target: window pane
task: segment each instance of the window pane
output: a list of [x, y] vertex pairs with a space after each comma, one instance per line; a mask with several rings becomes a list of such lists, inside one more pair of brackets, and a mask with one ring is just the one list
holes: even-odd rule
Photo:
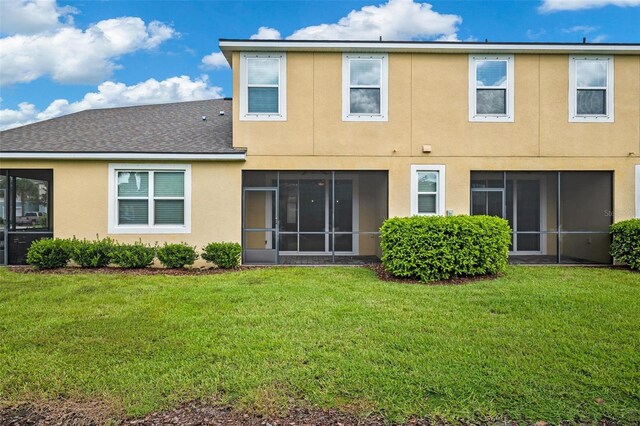
[[148, 225], [148, 200], [118, 200], [118, 224], [141, 224]]
[[358, 60], [352, 59], [350, 62], [350, 82], [351, 86], [368, 85], [380, 86], [381, 61], [376, 59], [372, 60]]
[[325, 235], [315, 234], [300, 234], [299, 239], [299, 245], [300, 243], [299, 252], [322, 252], [326, 251], [325, 244]]
[[603, 61], [587, 60], [576, 60], [577, 86], [580, 87], [606, 87], [607, 75], [607, 62]]
[[278, 88], [274, 87], [248, 87], [248, 113], [279, 113], [278, 98]]
[[368, 88], [366, 89], [350, 89], [350, 112], [354, 114], [380, 114], [380, 89], [372, 89]]
[[502, 87], [506, 88], [507, 72], [507, 61], [476, 61], [476, 80], [477, 87]]
[[156, 172], [154, 175], [155, 182], [154, 183], [154, 195], [158, 197], [184, 197], [184, 172]]
[[418, 213], [436, 213], [436, 194], [418, 194]]
[[248, 74], [248, 85], [261, 84], [271, 84], [275, 85], [279, 84], [279, 59], [275, 58], [253, 58], [247, 60]]
[[148, 197], [148, 172], [118, 172], [118, 197]]
[[155, 224], [177, 224], [181, 225], [184, 224], [184, 200], [155, 200]]
[[438, 172], [418, 172], [418, 192], [437, 192], [437, 184]]
[[477, 89], [476, 108], [476, 114], [506, 114], [506, 89]]
[[606, 90], [577, 90], [577, 114], [586, 115], [602, 115], [606, 114]]

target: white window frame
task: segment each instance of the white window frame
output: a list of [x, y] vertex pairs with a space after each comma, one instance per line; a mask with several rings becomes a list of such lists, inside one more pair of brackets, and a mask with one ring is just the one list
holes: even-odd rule
[[[242, 121], [287, 121], [286, 91], [286, 52], [262, 52], [260, 53], [241, 53], [240, 60], [240, 108], [239, 119]], [[279, 60], [278, 106], [278, 113], [248, 113], [248, 70], [247, 61], [254, 58], [270, 58]]]
[[[514, 122], [514, 55], [483, 55], [471, 54], [469, 57], [469, 122]], [[505, 102], [506, 102], [506, 114], [477, 114], [476, 109], [477, 97], [477, 61], [507, 61], [507, 82]]]
[[[569, 58], [569, 122], [614, 122], [614, 59], [612, 55], [570, 55]], [[577, 92], [579, 88], [577, 86], [577, 71], [576, 62], [580, 60], [595, 60], [607, 62], [607, 87], [600, 88], [606, 90], [606, 114], [602, 115], [577, 115]]]
[[[445, 199], [446, 189], [445, 184], [446, 180], [445, 167], [444, 165], [411, 165], [411, 186], [411, 215], [427, 215], [429, 216], [436, 215], [445, 216]], [[418, 213], [418, 177], [420, 172], [434, 172], [438, 173], [436, 204], [436, 213]]]
[[635, 216], [636, 218], [640, 218], [640, 164], [639, 164], [635, 166]]
[[[343, 53], [342, 80], [342, 117], [343, 121], [369, 121], [384, 122], [388, 121], [388, 54], [371, 54]], [[350, 110], [350, 91], [351, 87], [350, 80], [350, 65], [352, 59], [376, 59], [381, 61], [380, 92], [380, 114], [352, 114]], [[378, 88], [378, 86], [369, 86], [373, 88]]]
[[[108, 185], [108, 234], [176, 234], [191, 233], [191, 164], [146, 164], [110, 163], [108, 168], [109, 172]], [[150, 172], [149, 179], [149, 192], [148, 196], [149, 202], [149, 220], [147, 225], [122, 225], [118, 224], [118, 207], [117, 178], [118, 172], [128, 172], [126, 171], [141, 172]], [[173, 171], [180, 172], [184, 172], [184, 225], [154, 225], [154, 199], [161, 199], [166, 197], [154, 197], [154, 181], [153, 172], [162, 172]], [[170, 197], [166, 199], [174, 199], [174, 197]]]

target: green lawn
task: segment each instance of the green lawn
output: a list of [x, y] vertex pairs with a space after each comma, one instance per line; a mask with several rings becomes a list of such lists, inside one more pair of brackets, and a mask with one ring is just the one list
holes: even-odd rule
[[133, 417], [193, 399], [215, 397], [222, 403], [250, 410], [274, 411], [296, 404], [379, 413], [396, 422], [412, 416], [478, 420], [509, 417], [516, 420], [557, 422], [564, 420], [593, 422], [606, 417], [627, 424], [640, 422], [640, 273], [602, 268], [510, 267], [504, 278], [458, 286], [426, 286], [382, 282], [369, 270], [361, 268], [274, 268], [205, 276], [51, 275], [14, 273], [0, 267], [0, 398], [4, 403], [59, 398], [106, 400], [117, 404]]

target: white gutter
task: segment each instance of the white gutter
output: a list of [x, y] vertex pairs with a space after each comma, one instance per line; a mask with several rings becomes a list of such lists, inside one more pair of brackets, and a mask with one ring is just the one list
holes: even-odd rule
[[526, 53], [567, 54], [571, 53], [600, 54], [621, 54], [636, 55], [640, 54], [640, 44], [559, 44], [501, 43], [428, 42], [376, 42], [358, 41], [354, 42], [336, 41], [318, 41], [240, 40], [220, 40], [219, 45], [227, 60], [231, 63], [231, 51], [292, 51], [349, 52], [401, 52], [446, 53]]
[[201, 161], [246, 161], [246, 153], [214, 154], [208, 154], [169, 153], [117, 153], [65, 152], [0, 152], [0, 159], [27, 159], [50, 160], [163, 160], [167, 161], [176, 160]]

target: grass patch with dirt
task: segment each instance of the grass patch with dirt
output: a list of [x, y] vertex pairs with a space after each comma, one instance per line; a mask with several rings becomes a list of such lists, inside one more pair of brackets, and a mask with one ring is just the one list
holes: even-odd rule
[[602, 268], [510, 267], [503, 277], [459, 286], [424, 286], [380, 281], [372, 270], [361, 268], [269, 268], [200, 276], [139, 276], [123, 274], [23, 274], [0, 268], [0, 402], [11, 405], [26, 401], [81, 400], [103, 401], [130, 416], [140, 416], [195, 400], [214, 400], [241, 410], [276, 413], [301, 405], [383, 416], [394, 422], [413, 417], [479, 421], [508, 418], [528, 422], [595, 422], [607, 418], [623, 424], [640, 423], [640, 274], [625, 270]]

